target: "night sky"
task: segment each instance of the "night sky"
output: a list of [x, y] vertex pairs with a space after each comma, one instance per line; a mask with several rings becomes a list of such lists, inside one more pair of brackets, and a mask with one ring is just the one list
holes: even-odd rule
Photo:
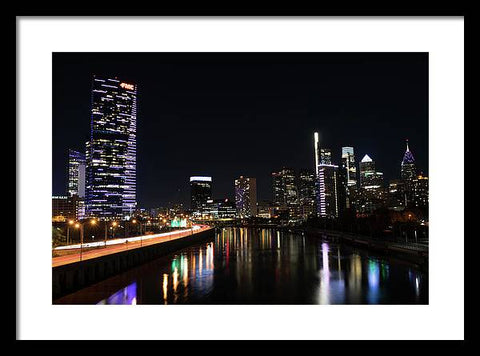
[[90, 128], [90, 93], [93, 74], [138, 83], [137, 102], [137, 200], [140, 207], [158, 207], [174, 201], [182, 202], [189, 206], [189, 178], [192, 174], [213, 176], [213, 198], [234, 198], [234, 179], [241, 175], [257, 178], [258, 200], [272, 200], [271, 172], [284, 166], [296, 168], [314, 168], [313, 131], [319, 131], [322, 146], [332, 148], [334, 163], [340, 164], [341, 146], [354, 146], [357, 164], [366, 153], [374, 160], [378, 171], [384, 172], [386, 182], [400, 176], [400, 165], [405, 149], [405, 138], [409, 139], [411, 150], [421, 171], [428, 175], [428, 55], [424, 53], [154, 53], [53, 53], [53, 195], [64, 195], [66, 190], [67, 157], [69, 148], [84, 151]]

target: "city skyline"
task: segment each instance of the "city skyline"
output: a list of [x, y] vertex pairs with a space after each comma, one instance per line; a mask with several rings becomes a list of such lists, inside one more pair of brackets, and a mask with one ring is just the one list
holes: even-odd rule
[[[359, 159], [367, 154], [373, 158], [379, 170], [384, 172], [386, 186], [389, 180], [400, 178], [401, 161], [405, 151], [405, 139], [408, 139], [419, 170], [428, 175], [427, 64], [427, 57], [423, 54], [274, 54], [270, 55], [260, 54], [202, 55], [196, 54], [172, 55], [181, 57], [179, 63], [165, 65], [178, 71], [183, 66], [193, 78], [183, 83], [189, 89], [175, 87], [173, 79], [166, 83], [175, 89], [171, 92], [155, 89], [154, 80], [142, 78], [142, 70], [132, 70], [136, 61], [119, 69], [130, 56], [125, 54], [115, 55], [123, 59], [111, 66], [115, 76], [131, 79], [138, 85], [139, 112], [137, 122], [137, 199], [139, 207], [151, 207], [163, 205], [169, 202], [180, 202], [189, 205], [189, 176], [204, 175], [213, 177], [212, 198], [232, 198], [234, 194], [234, 180], [242, 175], [257, 178], [258, 200], [272, 200], [271, 172], [286, 167], [292, 167], [296, 171], [314, 168], [312, 133], [318, 130], [322, 146], [331, 150], [333, 164], [341, 165], [342, 147], [354, 147], [357, 172]], [[54, 63], [60, 57], [60, 65], [54, 65], [54, 92], [66, 100], [56, 100], [54, 106], [53, 195], [63, 195], [65, 191], [65, 170], [59, 169], [65, 159], [65, 148], [81, 151], [83, 126], [90, 124], [89, 117], [73, 119], [66, 130], [58, 116], [73, 102], [89, 110], [89, 102], [83, 103], [85, 94], [81, 88], [62, 92], [63, 79], [58, 78], [62, 71], [70, 69], [84, 56], [103, 57], [80, 67], [78, 75], [90, 71], [105, 71], [109, 54], [54, 54]], [[385, 99], [374, 85], [388, 81], [387, 91], [391, 91], [389, 98], [393, 103], [390, 116], [397, 119], [386, 119], [389, 110], [383, 101], [367, 110], [365, 102], [358, 112], [358, 120], [349, 119], [350, 106], [358, 106], [362, 98], [369, 103], [368, 95], [361, 95], [361, 91], [341, 90], [337, 82], [329, 98], [326, 91], [318, 91], [324, 95], [316, 99], [311, 79], [294, 80], [294, 74], [302, 73], [302, 64], [312, 69], [316, 64], [325, 72], [325, 67], [336, 68], [336, 72], [323, 80], [323, 85], [335, 83], [334, 77], [341, 74], [339, 81], [360, 87], [361, 78], [369, 78], [364, 85], [370, 96], [374, 93]], [[411, 107], [403, 110], [411, 113], [401, 120], [393, 111], [398, 110], [401, 104], [394, 99], [402, 89], [407, 91], [402, 94], [402, 102], [408, 102], [408, 97], [415, 94]], [[273, 74], [286, 71], [285, 78], [288, 83], [304, 83], [297, 96], [285, 83], [278, 90], [278, 79], [273, 80]], [[158, 118], [151, 119], [153, 111], [147, 110], [158, 92], [163, 94], [168, 111], [158, 105]], [[195, 79], [206, 77], [208, 73], [218, 75], [212, 79], [218, 86], [206, 83], [207, 93], [202, 93], [200, 86]], [[239, 78], [239, 71], [251, 79], [263, 69], [265, 73], [257, 82], [259, 88], [246, 86], [248, 80]], [[319, 119], [321, 103], [329, 103], [330, 116], [338, 120]], [[172, 56], [156, 54], [134, 54], [152, 62], [152, 57], [172, 60]], [[191, 106], [181, 108], [178, 101], [182, 98], [197, 105], [196, 114]], [[411, 79], [417, 82], [416, 88], [406, 89], [406, 83]], [[177, 107], [178, 114], [174, 113], [175, 106], [165, 100], [170, 95]], [[237, 87], [219, 76], [228, 74]], [[350, 82], [344, 72], [338, 70], [342, 68], [348, 73], [355, 75]], [[78, 126], [77, 133], [73, 138], [70, 129]], [[230, 89], [220, 93], [220, 84]], [[413, 130], [412, 118], [419, 121]], [[372, 73], [373, 63], [380, 73]], [[382, 135], [378, 135], [378, 130], [383, 128]], [[194, 72], [195, 68], [206, 72]], [[191, 63], [200, 58], [200, 63]], [[353, 74], [352, 66], [358, 69]], [[153, 126], [158, 130], [147, 130]], [[154, 149], [156, 142], [160, 149]], [[93, 73], [87, 78], [91, 81]]]

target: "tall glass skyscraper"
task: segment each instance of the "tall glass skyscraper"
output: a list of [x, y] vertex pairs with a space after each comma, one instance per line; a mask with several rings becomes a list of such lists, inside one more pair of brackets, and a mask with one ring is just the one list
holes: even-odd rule
[[402, 180], [409, 182], [416, 178], [417, 174], [416, 170], [415, 161], [412, 153], [409, 149], [408, 140], [406, 140], [406, 149], [401, 165], [401, 176]]
[[137, 85], [114, 78], [102, 78], [94, 76], [92, 86], [91, 105], [91, 134], [86, 146], [86, 176], [87, 180], [86, 193], [86, 216], [93, 216], [103, 219], [128, 219], [133, 213], [136, 208], [136, 135]]
[[198, 176], [190, 176], [191, 202], [191, 208], [194, 214], [202, 214], [208, 212], [208, 201], [212, 200], [212, 177]]
[[315, 212], [315, 174], [313, 170], [309, 169], [303, 169], [299, 171], [298, 190], [299, 201], [300, 209], [300, 213], [303, 218], [308, 218], [307, 217]]
[[331, 149], [321, 147], [318, 132], [314, 132], [314, 139], [315, 168], [316, 176], [316, 186], [317, 212], [318, 216], [325, 217], [339, 217], [338, 190], [338, 166], [333, 164], [332, 163]]
[[238, 217], [242, 218], [246, 218], [257, 215], [257, 202], [256, 179], [252, 178], [240, 176], [239, 178], [235, 180], [235, 200], [237, 213]]
[[86, 159], [85, 154], [80, 152], [69, 149], [68, 154], [68, 181], [67, 192], [70, 197], [75, 195], [81, 198], [85, 197], [85, 177]]
[[407, 205], [410, 206], [414, 205], [414, 199], [415, 181], [417, 177], [417, 172], [414, 157], [412, 153], [409, 149], [408, 140], [406, 140], [406, 150], [404, 154], [403, 159], [401, 163], [401, 178], [404, 182], [405, 190], [407, 198]]
[[386, 192], [383, 186], [383, 172], [376, 172], [375, 162], [366, 154], [361, 161], [359, 165], [360, 167], [360, 189], [357, 196], [356, 211], [363, 213], [371, 213], [376, 209], [384, 205], [386, 201]]
[[284, 167], [280, 170], [272, 173], [273, 198], [273, 202], [276, 207], [281, 210], [288, 211], [290, 218], [297, 217], [298, 213], [298, 192], [297, 188], [295, 170], [291, 168]]
[[355, 186], [357, 183], [356, 168], [355, 163], [354, 148], [352, 147], [342, 147], [342, 164], [345, 170], [346, 170], [347, 180], [347, 185], [350, 186]]

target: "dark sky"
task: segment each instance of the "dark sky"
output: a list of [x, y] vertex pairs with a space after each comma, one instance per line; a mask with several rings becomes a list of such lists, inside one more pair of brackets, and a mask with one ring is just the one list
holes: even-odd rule
[[424, 53], [53, 53], [53, 195], [65, 194], [67, 155], [68, 148], [84, 151], [90, 128], [90, 88], [93, 74], [116, 77], [138, 83], [137, 143], [137, 199], [140, 207], [164, 206], [171, 201], [189, 202], [189, 175], [209, 175], [213, 177], [213, 198], [233, 197], [233, 180], [240, 175], [257, 177], [258, 199], [271, 199], [271, 172], [284, 166], [313, 169], [313, 131], [319, 131], [321, 142], [332, 149], [334, 160], [339, 164], [342, 146], [354, 146], [357, 163], [366, 153], [376, 162], [377, 170], [384, 172], [387, 181], [398, 177], [407, 137], [420, 170], [428, 174], [428, 55]]

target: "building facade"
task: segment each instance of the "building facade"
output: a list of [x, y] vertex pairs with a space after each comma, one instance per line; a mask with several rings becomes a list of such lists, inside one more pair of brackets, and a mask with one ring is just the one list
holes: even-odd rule
[[92, 86], [91, 129], [90, 139], [86, 146], [86, 216], [92, 216], [107, 220], [116, 219], [128, 219], [134, 212], [136, 208], [136, 136], [137, 84], [122, 81], [117, 78], [102, 78], [94, 76]]
[[80, 152], [69, 149], [68, 154], [68, 177], [67, 190], [68, 196], [72, 196], [76, 195], [81, 198], [85, 198], [85, 179], [86, 159], [85, 154]]
[[238, 218], [248, 218], [257, 215], [257, 198], [256, 179], [248, 177], [241, 176], [234, 181], [235, 187], [235, 201]]
[[204, 176], [191, 176], [190, 179], [191, 206], [192, 212], [196, 215], [200, 215], [209, 212], [209, 205], [208, 201], [212, 200], [212, 177]]
[[310, 169], [303, 169], [299, 171], [298, 184], [298, 199], [301, 217], [305, 219], [312, 215], [314, 215], [316, 210], [315, 187], [315, 172]]
[[284, 167], [282, 169], [274, 172], [272, 172], [273, 200], [273, 204], [279, 207], [280, 210], [287, 210], [290, 217], [298, 217], [299, 211], [298, 191], [297, 187], [295, 169]]
[[387, 198], [387, 192], [384, 187], [383, 177], [383, 173], [376, 171], [375, 162], [366, 154], [361, 161], [359, 165], [360, 171], [360, 188], [357, 193], [356, 202], [356, 210], [360, 213], [370, 213], [379, 208], [385, 206]]
[[428, 207], [429, 199], [429, 181], [428, 177], [421, 174], [414, 179], [413, 184], [413, 204], [415, 207], [419, 207], [423, 208]]
[[415, 205], [414, 201], [415, 189], [414, 185], [414, 181], [417, 177], [417, 171], [414, 157], [412, 153], [409, 149], [408, 139], [406, 141], [406, 150], [403, 157], [401, 164], [401, 179], [403, 180], [407, 199], [407, 206], [413, 206]]
[[315, 170], [316, 174], [316, 199], [317, 213], [318, 217], [335, 218], [339, 216], [338, 186], [339, 188], [338, 175], [338, 166], [333, 164], [332, 163], [332, 155], [330, 149], [322, 147], [319, 140], [319, 136], [318, 132], [314, 132], [314, 139]]

